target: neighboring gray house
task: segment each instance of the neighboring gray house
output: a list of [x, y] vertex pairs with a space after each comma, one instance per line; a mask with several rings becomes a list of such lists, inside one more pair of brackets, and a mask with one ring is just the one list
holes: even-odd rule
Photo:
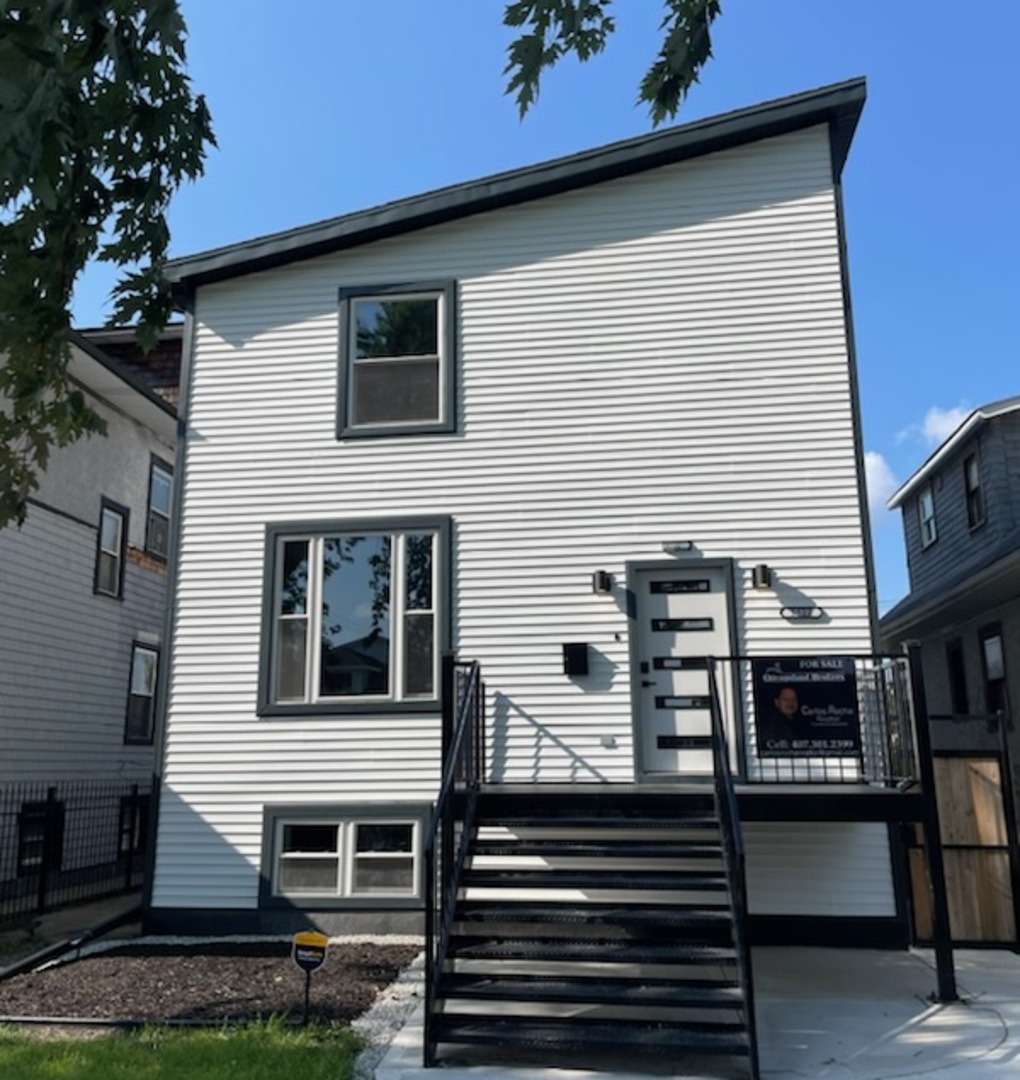
[[902, 510], [911, 592], [881, 619], [881, 636], [887, 648], [896, 649], [905, 641], [920, 641], [929, 712], [939, 716], [1006, 714], [1016, 783], [1020, 743], [1009, 709], [1020, 701], [1020, 397], [1011, 397], [975, 409], [957, 429], [893, 495], [888, 506]]
[[[20, 875], [39, 861], [33, 814], [42, 793], [52, 786], [62, 822], [64, 800], [98, 790], [87, 786], [102, 781], [149, 788], [153, 769], [154, 692], [162, 658], [176, 418], [176, 406], [150, 386], [138, 348], [121, 342], [130, 362], [117, 361], [96, 345], [91, 331], [71, 334], [70, 376], [106, 424], [108, 432], [53, 451], [37, 491], [31, 496], [24, 525], [0, 529], [0, 788], [4, 792], [2, 881], [16, 868]], [[75, 825], [68, 810], [67, 843], [53, 857], [54, 866], [66, 865], [73, 847]], [[167, 372], [180, 337], [179, 327], [166, 335]], [[116, 815], [108, 833], [116, 841]], [[158, 382], [174, 381], [164, 370]], [[22, 792], [29, 808], [16, 804]]]

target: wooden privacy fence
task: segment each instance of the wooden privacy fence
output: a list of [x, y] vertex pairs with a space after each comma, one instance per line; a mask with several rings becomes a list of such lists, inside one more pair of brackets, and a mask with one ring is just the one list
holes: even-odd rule
[[149, 816], [150, 786], [120, 782], [66, 781], [51, 783], [21, 783], [0, 785], [0, 926], [17, 925], [44, 911], [139, 888], [142, 882]]

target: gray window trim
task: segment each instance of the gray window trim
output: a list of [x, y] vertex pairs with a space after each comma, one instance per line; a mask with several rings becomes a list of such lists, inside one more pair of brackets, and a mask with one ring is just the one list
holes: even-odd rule
[[451, 649], [452, 575], [452, 520], [448, 517], [410, 517], [283, 522], [267, 524], [264, 553], [263, 600], [259, 663], [259, 679], [257, 714], [261, 717], [304, 717], [324, 715], [423, 714], [438, 713], [441, 708], [438, 684], [435, 699], [417, 699], [404, 701], [356, 702], [276, 703], [271, 700], [273, 647], [275, 562], [279, 538], [286, 536], [326, 536], [338, 533], [430, 530], [437, 534], [437, 580], [435, 644], [438, 654]]
[[[259, 907], [323, 911], [334, 910], [422, 909], [424, 905], [424, 863], [422, 847], [432, 811], [432, 804], [419, 802], [387, 803], [332, 803], [264, 805], [259, 890]], [[276, 859], [275, 842], [277, 825], [290, 819], [342, 823], [383, 819], [405, 820], [417, 823], [418, 850], [416, 854], [419, 872], [414, 896], [314, 896], [304, 897], [273, 894], [272, 887]]]
[[[339, 288], [339, 350], [337, 436], [339, 440], [451, 433], [456, 431], [456, 386], [458, 375], [457, 341], [458, 337], [458, 318], [456, 281], [450, 279], [389, 284], [377, 284]], [[350, 324], [351, 300], [367, 296], [382, 296], [422, 292], [442, 294], [444, 311], [441, 345], [441, 369], [443, 384], [438, 388], [444, 419], [440, 421], [386, 425], [352, 425], [348, 423], [352, 359], [350, 355]]]
[[[122, 601], [124, 594], [124, 581], [130, 519], [130, 511], [127, 507], [101, 495], [100, 517], [97, 530], [96, 547], [94, 563], [93, 591], [95, 595], [102, 596]], [[102, 550], [102, 525], [103, 513], [108, 510], [120, 516], [122, 523], [117, 584], [116, 592], [109, 592], [99, 587], [99, 567]]]

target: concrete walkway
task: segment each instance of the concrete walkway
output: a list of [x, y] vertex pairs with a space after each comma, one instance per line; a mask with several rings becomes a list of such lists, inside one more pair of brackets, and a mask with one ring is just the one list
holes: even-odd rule
[[[943, 1005], [930, 1002], [937, 985], [933, 957], [927, 951], [887, 952], [864, 950], [761, 948], [754, 955], [762, 1080], [891, 1080], [908, 1077], [932, 1077], [938, 1080], [990, 1080], [1020, 1077], [1020, 956], [1004, 951], [960, 950], [955, 954], [961, 1002]], [[376, 1068], [376, 1080], [479, 1080], [496, 1074], [504, 1080], [565, 1080], [606, 1076], [605, 1072], [577, 1069], [555, 1069], [522, 1062], [511, 1066], [448, 1064], [440, 1071], [421, 1069], [422, 1012], [419, 1006]], [[615, 1080], [643, 1080], [650, 1076], [714, 1076], [710, 1073], [689, 1073], [673, 1068], [643, 1073], [612, 1064]]]

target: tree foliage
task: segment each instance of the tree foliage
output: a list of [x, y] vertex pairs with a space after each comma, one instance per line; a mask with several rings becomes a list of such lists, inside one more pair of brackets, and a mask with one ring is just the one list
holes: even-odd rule
[[[514, 0], [505, 6], [504, 23], [524, 31], [509, 47], [505, 74], [510, 76], [506, 92], [515, 94], [522, 117], [537, 99], [541, 75], [569, 53], [584, 61], [603, 51], [617, 24], [611, 14], [612, 0]], [[640, 83], [638, 101], [647, 103], [653, 125], [673, 117], [711, 54], [710, 26], [721, 11], [719, 0], [665, 0], [660, 30], [662, 37], [660, 50]]]
[[61, 446], [104, 427], [83, 396], [67, 379], [69, 314], [74, 285], [89, 259], [96, 258], [126, 268], [114, 292], [116, 322], [138, 321], [142, 345], [153, 344], [171, 312], [171, 297], [161, 272], [169, 241], [166, 215], [170, 199], [180, 184], [201, 174], [207, 147], [215, 143], [204, 98], [193, 94], [184, 69], [186, 29], [175, 0], [0, 0], [0, 507], [0, 526], [24, 519], [27, 503], [53, 446]]

